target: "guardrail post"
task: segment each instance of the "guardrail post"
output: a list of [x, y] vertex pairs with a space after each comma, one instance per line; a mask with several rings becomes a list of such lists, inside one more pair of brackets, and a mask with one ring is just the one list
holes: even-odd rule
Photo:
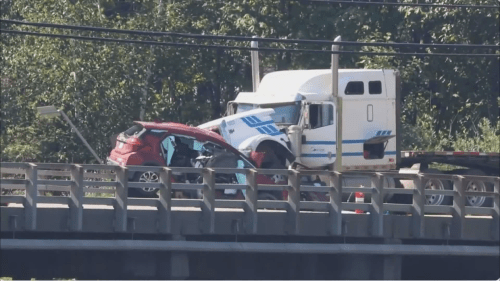
[[172, 172], [170, 168], [164, 167], [160, 172], [160, 182], [161, 186], [159, 192], [159, 203], [158, 207], [159, 215], [158, 228], [161, 233], [171, 233], [171, 199], [172, 189], [171, 180]]
[[215, 232], [215, 171], [209, 168], [205, 168], [202, 173], [204, 186], [203, 191], [203, 201], [201, 205], [202, 214], [201, 218], [201, 222], [202, 232], [211, 234]]
[[290, 170], [289, 173], [288, 182], [289, 186], [288, 195], [287, 218], [287, 226], [286, 232], [290, 234], [299, 234], [300, 224], [300, 172], [296, 170]]
[[120, 232], [127, 232], [127, 208], [128, 186], [128, 170], [126, 167], [116, 166], [116, 179], [117, 183], [116, 188], [116, 195], [114, 203], [115, 215], [115, 231]]
[[257, 210], [258, 193], [258, 189], [257, 178], [258, 172], [254, 169], [247, 170], [246, 179], [247, 188], [246, 189], [246, 203], [244, 206], [245, 215], [244, 216], [244, 228], [246, 233], [251, 234], [257, 234], [258, 216]]
[[330, 189], [329, 194], [330, 198], [329, 209], [329, 223], [328, 230], [330, 235], [338, 236], [342, 235], [342, 174], [338, 172], [331, 172], [329, 177], [330, 183], [329, 182]]
[[498, 240], [500, 239], [500, 177], [494, 181], [494, 192], [495, 194], [493, 198], [492, 226], [492, 230], [491, 232], [493, 236], [493, 239]]
[[451, 238], [455, 238], [458, 239], [462, 238], [464, 228], [465, 212], [465, 200], [466, 200], [464, 184], [464, 176], [454, 176], [453, 182], [454, 182], [453, 208], [452, 213], [452, 219], [451, 232], [450, 234]]
[[383, 236], [384, 232], [383, 209], [383, 184], [384, 176], [380, 173], [376, 173], [371, 179], [373, 187], [374, 187], [373, 192], [371, 198], [371, 210], [370, 214], [371, 220], [371, 236]]
[[26, 185], [26, 197], [23, 204], [24, 208], [25, 230], [36, 230], [37, 220], [37, 202], [38, 197], [37, 176], [38, 178], [37, 171], [37, 165], [32, 163], [28, 163], [25, 174], [27, 182]]
[[71, 165], [71, 179], [73, 182], [70, 187], [70, 202], [69, 206], [70, 212], [70, 229], [73, 231], [81, 231], [83, 222], [83, 199], [84, 195], [83, 188], [83, 180], [84, 170], [81, 165]]
[[417, 238], [424, 237], [425, 233], [425, 220], [424, 222], [425, 216], [424, 211], [425, 199], [425, 195], [424, 176], [418, 173], [417, 178], [414, 179], [415, 191], [413, 195], [412, 214], [412, 233], [413, 237]]

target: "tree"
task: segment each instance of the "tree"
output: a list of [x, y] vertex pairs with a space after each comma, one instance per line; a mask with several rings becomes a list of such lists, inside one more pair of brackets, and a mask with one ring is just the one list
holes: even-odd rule
[[[111, 136], [126, 129], [136, 119], [182, 122], [195, 125], [222, 116], [228, 101], [233, 100], [239, 92], [252, 90], [250, 60], [248, 51], [184, 48], [94, 42], [2, 34], [2, 93], [2, 161], [40, 161], [89, 162], [93, 159], [63, 120], [41, 120], [36, 114], [35, 107], [52, 104], [66, 112], [102, 158], [109, 153]], [[99, 26], [112, 28], [183, 32], [187, 33], [332, 40], [338, 34], [348, 41], [383, 41], [427, 43], [499, 44], [499, 11], [495, 10], [367, 6], [331, 4], [323, 5], [300, 1], [266, 0], [207, 1], [117, 0], [69, 1], [37, 0], [2, 1], [2, 18], [66, 24]], [[492, 125], [497, 123], [499, 100], [499, 59], [471, 59], [467, 57], [432, 58], [423, 56], [405, 57], [376, 57], [341, 55], [340, 66], [346, 68], [394, 68], [401, 72], [403, 84], [403, 106], [404, 149], [454, 149], [464, 139], [482, 137], [471, 129], [486, 117]], [[266, 72], [275, 70], [325, 68], [330, 67], [330, 55], [322, 55], [260, 52], [261, 66]], [[97, 36], [207, 44], [249, 46], [248, 42], [112, 34], [42, 28], [2, 24], [2, 28], [87, 36]], [[416, 51], [408, 48], [364, 47], [365, 51], [410, 52]], [[297, 48], [330, 49], [330, 46], [301, 45]], [[262, 47], [295, 47], [280, 43], [268, 43]], [[437, 52], [437, 50], [420, 48], [420, 52]], [[495, 136], [499, 136], [498, 127], [491, 126]], [[457, 3], [450, 0], [439, 0], [440, 3]], [[360, 50], [344, 46], [343, 50]]]

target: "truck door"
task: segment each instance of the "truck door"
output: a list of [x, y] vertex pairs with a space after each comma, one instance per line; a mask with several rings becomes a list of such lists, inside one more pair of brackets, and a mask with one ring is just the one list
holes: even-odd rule
[[334, 120], [335, 112], [335, 105], [331, 102], [306, 102], [303, 106], [303, 113], [301, 123], [303, 127], [301, 160], [302, 164], [311, 167], [317, 167], [327, 165], [333, 163], [335, 160], [336, 144], [336, 128]]

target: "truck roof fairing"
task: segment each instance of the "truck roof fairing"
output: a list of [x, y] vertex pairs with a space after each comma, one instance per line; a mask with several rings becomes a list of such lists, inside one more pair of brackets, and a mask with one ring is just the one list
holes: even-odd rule
[[[253, 93], [247, 92], [242, 92], [236, 97], [235, 102], [240, 103], [262, 104], [275, 103], [283, 103], [299, 101], [305, 98], [308, 100], [328, 100], [332, 93], [331, 87], [332, 79], [332, 73], [330, 69], [321, 69], [317, 70], [298, 70], [278, 71], [267, 74], [263, 78], [257, 91]], [[362, 77], [373, 75], [387, 74], [395, 71], [389, 69], [385, 70], [377, 69], [341, 69], [339, 72], [339, 88], [343, 89], [349, 81], [354, 81], [358, 80]]]

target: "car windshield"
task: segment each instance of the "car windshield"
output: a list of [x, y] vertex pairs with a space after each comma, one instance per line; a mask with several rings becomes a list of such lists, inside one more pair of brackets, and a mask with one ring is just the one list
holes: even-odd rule
[[275, 113], [270, 116], [276, 124], [281, 124], [294, 125], [298, 123], [300, 115], [300, 102], [295, 102], [297, 103], [284, 105], [277, 104], [269, 105], [263, 104], [259, 105], [255, 104], [238, 104], [237, 107], [236, 113], [240, 113], [248, 111], [253, 109], [260, 108], [270, 108], [274, 109]]

